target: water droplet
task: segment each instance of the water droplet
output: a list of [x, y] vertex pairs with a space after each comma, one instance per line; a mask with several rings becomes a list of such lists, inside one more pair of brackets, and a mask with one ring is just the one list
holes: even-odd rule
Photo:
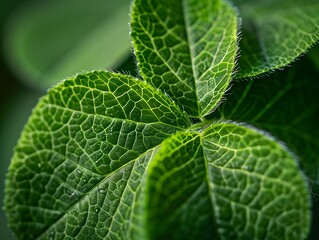
[[39, 163], [37, 164], [38, 168], [40, 168], [41, 170], [42, 165], [43, 164]]
[[247, 170], [249, 170], [249, 167], [247, 165], [243, 165], [242, 168], [242, 169]]
[[49, 235], [49, 240], [53, 240], [55, 237], [55, 232], [53, 231], [51, 231]]
[[206, 65], [205, 66], [204, 64], [200, 66], [200, 70], [202, 71], [206, 71], [207, 68]]
[[72, 212], [73, 215], [78, 215], [79, 213], [78, 209], [73, 209]]
[[100, 189], [97, 191], [101, 194], [106, 194], [107, 190], [105, 189]]
[[95, 212], [97, 213], [98, 212], [98, 208], [95, 208]]
[[75, 113], [74, 116], [74, 118], [80, 118], [81, 114], [79, 113]]
[[82, 173], [82, 171], [78, 169], [77, 168], [77, 173], [80, 174]]

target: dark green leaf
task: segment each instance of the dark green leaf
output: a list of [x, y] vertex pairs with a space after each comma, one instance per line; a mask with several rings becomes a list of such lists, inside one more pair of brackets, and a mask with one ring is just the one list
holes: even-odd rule
[[275, 69], [281, 68], [292, 62], [300, 55], [306, 51], [319, 40], [319, 2], [316, 0], [280, 0], [232, 0], [239, 8], [242, 19], [242, 39], [240, 43], [240, 51], [241, 55], [239, 59], [239, 70], [236, 75], [236, 78], [252, 77]]
[[216, 117], [219, 115], [224, 119], [236, 121], [246, 122], [260, 128], [268, 131], [273, 135], [288, 145], [299, 157], [301, 166], [310, 180], [310, 184], [314, 187], [314, 191], [318, 193], [319, 189], [319, 130], [318, 126], [319, 120], [319, 83], [317, 78], [318, 72], [313, 70], [312, 64], [307, 61], [300, 61], [291, 69], [274, 74], [268, 77], [248, 82], [236, 82], [232, 89], [230, 94], [218, 110]]

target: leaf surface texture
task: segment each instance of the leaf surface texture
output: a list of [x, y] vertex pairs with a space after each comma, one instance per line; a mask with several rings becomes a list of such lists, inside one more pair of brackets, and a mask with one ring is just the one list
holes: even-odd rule
[[102, 71], [97, 71], [75, 76], [75, 79], [69, 79], [50, 90], [47, 96], [43, 97], [35, 109], [25, 128], [17, 147], [9, 171], [6, 187], [5, 207], [8, 215], [10, 226], [20, 239], [47, 239], [51, 237], [61, 238], [65, 236], [72, 237], [111, 237], [118, 234], [113, 228], [117, 230], [123, 223], [116, 216], [123, 217], [130, 214], [131, 209], [126, 206], [132, 203], [132, 198], [138, 185], [139, 178], [143, 173], [152, 152], [162, 141], [173, 133], [189, 127], [190, 123], [187, 117], [178, 109], [174, 103], [161, 92], [138, 80], [128, 76]]
[[262, 0], [233, 0], [234, 4], [239, 8], [240, 15], [242, 18], [242, 37], [240, 43], [240, 48], [239, 69], [236, 74], [236, 78], [244, 78], [251, 77], [284, 67], [292, 62], [299, 56], [304, 53], [319, 40], [319, 3], [315, 0], [307, 0], [303, 1], [295, 0], [285, 0], [281, 1], [271, 0], [266, 1]]
[[144, 79], [155, 87], [160, 89], [166, 93], [192, 117], [205, 116], [213, 110], [221, 99], [231, 80], [237, 48], [237, 18], [235, 10], [227, 3], [217, 0], [174, 0], [170, 1], [136, 0], [132, 9], [131, 34], [140, 71]]
[[163, 143], [150, 165], [147, 181], [146, 193], [147, 223], [150, 233], [150, 239], [251, 239], [302, 239], [307, 235], [309, 227], [309, 197], [304, 180], [299, 171], [294, 158], [286, 149], [272, 139], [251, 128], [231, 123], [220, 123], [207, 128], [203, 133], [177, 133]]

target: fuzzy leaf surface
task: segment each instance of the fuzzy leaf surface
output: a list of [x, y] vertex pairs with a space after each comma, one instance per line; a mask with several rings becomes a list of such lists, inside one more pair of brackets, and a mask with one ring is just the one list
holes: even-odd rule
[[213, 110], [221, 99], [231, 80], [237, 48], [237, 18], [236, 13], [232, 7], [224, 1], [218, 0], [173, 0], [169, 1], [141, 0], [135, 0], [132, 8], [131, 35], [140, 71], [144, 79], [155, 87], [160, 89], [166, 93], [192, 117], [205, 116]]
[[27, 123], [15, 151], [6, 181], [5, 209], [7, 214], [9, 225], [19, 239], [80, 238], [127, 238], [129, 231], [129, 220], [132, 216], [134, 196], [146, 166], [156, 147], [165, 139], [173, 133], [189, 127], [190, 123], [188, 117], [164, 94], [145, 83], [131, 77], [103, 71], [96, 71], [79, 75], [63, 82], [50, 90], [46, 96], [41, 99]]
[[242, 37], [240, 43], [240, 57], [238, 62], [239, 70], [236, 74], [236, 78], [244, 78], [251, 77], [284, 67], [292, 62], [299, 56], [305, 52], [319, 40], [319, 2], [316, 0], [307, 0], [303, 1], [295, 0], [285, 0], [281, 1], [271, 0], [266, 1], [262, 0], [233, 0], [234, 4], [239, 7], [240, 16], [242, 17]]
[[294, 158], [288, 151], [274, 140], [249, 127], [228, 123], [220, 123], [208, 127], [203, 133], [191, 132], [180, 132], [165, 140], [150, 164], [146, 179], [146, 221], [150, 239], [288, 239], [303, 239], [307, 235], [310, 221], [310, 202], [307, 187]]

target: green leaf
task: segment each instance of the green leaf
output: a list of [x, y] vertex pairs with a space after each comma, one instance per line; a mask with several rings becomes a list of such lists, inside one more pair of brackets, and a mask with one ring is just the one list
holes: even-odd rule
[[103, 68], [113, 68], [125, 60], [129, 53], [130, 45], [128, 30], [128, 24], [129, 19], [128, 15], [130, 0], [111, 1], [99, 0], [88, 1], [84, 0], [70, 0], [66, 1], [58, 0], [53, 1], [32, 1], [21, 6], [12, 16], [7, 25], [5, 35], [5, 44], [6, 56], [14, 73], [15, 73], [24, 81], [35, 88], [45, 89], [49, 87], [68, 76], [73, 75], [83, 70], [89, 70]]
[[198, 117], [205, 116], [213, 110], [221, 99], [231, 80], [237, 48], [237, 18], [236, 13], [230, 5], [220, 0], [173, 0], [169, 1], [135, 0], [132, 8], [131, 35], [140, 71], [144, 79], [155, 87], [160, 89], [166, 93], [192, 117]]
[[241, 55], [239, 59], [239, 70], [236, 74], [236, 78], [242, 78], [251, 77], [284, 67], [292, 62], [299, 56], [305, 52], [319, 40], [319, 4], [317, 0], [307, 0], [301, 1], [293, 0], [284, 0], [280, 1], [274, 0], [247, 0], [241, 1], [237, 0], [233, 0], [235, 4], [239, 7], [240, 15], [242, 18], [242, 39], [240, 43], [240, 51]]
[[[41, 99], [27, 123], [16, 148], [6, 181], [5, 209], [7, 214], [9, 225], [19, 239], [41, 239], [73, 237], [105, 237], [114, 238], [121, 227], [125, 228], [122, 233], [126, 233], [129, 223], [131, 206], [134, 201], [134, 195], [141, 177], [154, 148], [171, 134], [189, 127], [189, 120], [168, 97], [145, 83], [131, 77], [103, 71], [96, 71], [79, 75], [74, 78], [66, 80], [49, 91], [48, 95]], [[123, 221], [128, 223], [123, 225]]]
[[298, 168], [295, 160], [288, 150], [269, 137], [251, 128], [231, 123], [219, 123], [211, 126], [202, 133], [191, 132], [185, 133], [178, 133], [164, 141], [149, 167], [146, 185], [146, 222], [149, 233], [149, 239], [271, 239], [302, 239], [306, 237], [309, 229], [310, 204], [308, 191], [304, 180]]
[[319, 131], [318, 127], [319, 115], [319, 96], [318, 98], [319, 86], [318, 79], [313, 76], [318, 76], [318, 71], [314, 70], [313, 66], [310, 61], [306, 58], [294, 64], [294, 68], [278, 72], [268, 77], [248, 82], [236, 82], [232, 88], [230, 94], [214, 115], [216, 118], [229, 119], [236, 121], [244, 121], [254, 125], [261, 129], [269, 131], [272, 135], [285, 142], [298, 156], [301, 168], [307, 176], [313, 203], [312, 210], [313, 218], [311, 234], [316, 237], [309, 239], [316, 239], [318, 235], [319, 205], [318, 197], [319, 191]]
[[268, 77], [248, 82], [236, 82], [233, 87], [230, 94], [225, 102], [220, 107], [214, 117], [225, 119], [249, 123], [259, 128], [270, 132], [271, 134], [287, 144], [288, 147], [296, 153], [300, 160], [300, 164], [309, 179], [312, 190], [315, 194], [319, 194], [319, 130], [318, 126], [319, 118], [319, 96], [318, 98], [319, 86], [318, 79], [314, 77], [319, 73], [313, 69], [313, 65], [305, 60], [294, 64], [294, 68], [279, 72]]

